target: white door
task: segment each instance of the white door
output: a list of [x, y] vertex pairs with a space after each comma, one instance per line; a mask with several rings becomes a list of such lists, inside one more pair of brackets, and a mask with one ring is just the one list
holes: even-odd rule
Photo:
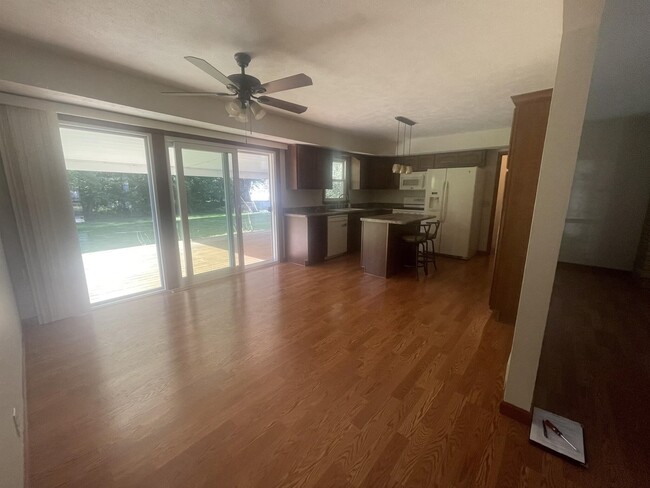
[[437, 251], [442, 254], [467, 258], [469, 253], [475, 189], [477, 173], [477, 167], [468, 168], [448, 168], [444, 191], [444, 198], [441, 221], [441, 233]]

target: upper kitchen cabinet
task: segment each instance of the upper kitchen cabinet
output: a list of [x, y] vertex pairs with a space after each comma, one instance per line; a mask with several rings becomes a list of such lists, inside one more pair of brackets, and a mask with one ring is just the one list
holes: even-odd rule
[[287, 188], [295, 190], [312, 189], [321, 189], [332, 188], [332, 167], [331, 160], [334, 154], [328, 149], [315, 146], [301, 145], [290, 145], [288, 151], [286, 165], [286, 174]]
[[412, 167], [412, 171], [416, 172], [426, 171], [429, 169], [435, 169], [435, 154], [426, 154], [424, 155], [418, 155], [415, 160], [409, 163]]
[[486, 150], [477, 150], [475, 151], [469, 151], [435, 154], [435, 168], [474, 167], [475, 166], [480, 167], [485, 165]]
[[361, 155], [353, 155], [351, 159], [351, 189], [355, 190], [364, 189], [399, 189], [399, 174], [393, 174], [391, 169], [396, 159], [388, 157], [365, 156]]

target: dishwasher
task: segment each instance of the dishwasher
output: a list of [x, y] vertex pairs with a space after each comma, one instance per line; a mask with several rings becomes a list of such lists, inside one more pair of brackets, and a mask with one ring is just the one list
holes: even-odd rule
[[348, 215], [336, 215], [334, 216], [328, 216], [327, 227], [327, 258], [329, 258], [344, 254], [347, 252], [348, 229]]

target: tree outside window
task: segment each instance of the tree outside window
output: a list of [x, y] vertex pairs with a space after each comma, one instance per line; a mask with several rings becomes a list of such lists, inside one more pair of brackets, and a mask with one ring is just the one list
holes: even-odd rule
[[346, 166], [346, 161], [343, 159], [335, 159], [331, 161], [332, 167], [332, 189], [324, 189], [324, 200], [329, 202], [336, 201], [347, 201]]

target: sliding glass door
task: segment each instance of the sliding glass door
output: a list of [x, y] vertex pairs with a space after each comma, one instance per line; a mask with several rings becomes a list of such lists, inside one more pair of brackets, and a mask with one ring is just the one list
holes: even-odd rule
[[242, 233], [245, 265], [249, 266], [276, 260], [276, 242], [274, 230], [276, 226], [273, 209], [274, 195], [273, 153], [258, 151], [243, 151], [238, 151], [239, 203], [242, 219]]
[[167, 144], [174, 201], [182, 283], [187, 284], [200, 279], [227, 273], [249, 266], [275, 260], [276, 254], [275, 221], [273, 211], [274, 190], [273, 185], [273, 161], [271, 153], [247, 151], [212, 144], [170, 139]]
[[[152, 161], [152, 140], [149, 134], [132, 131], [107, 129], [69, 122], [60, 127], [71, 197], [91, 303], [95, 304], [164, 288], [173, 288], [272, 261], [277, 260], [274, 206], [274, 161], [272, 152], [249, 150], [186, 139], [167, 138], [169, 186], [165, 182], [165, 161]], [[157, 192], [171, 189], [174, 210], [170, 214], [169, 207], [156, 208]], [[154, 180], [161, 185], [161, 190], [155, 187]], [[166, 237], [160, 242], [160, 233]]]
[[237, 195], [233, 180], [237, 162], [237, 155], [235, 151], [210, 145], [180, 142], [174, 142], [169, 146], [170, 166], [176, 213], [176, 226], [180, 259], [181, 273], [185, 283], [192, 282], [195, 278], [213, 275], [226, 271], [230, 271], [240, 265], [241, 245], [238, 233], [240, 216], [235, 205]]
[[83, 126], [67, 125], [60, 128], [71, 198], [80, 244], [88, 289], [91, 303], [98, 303], [162, 288], [155, 207], [152, 203], [153, 188], [151, 174], [150, 142], [147, 135], [122, 131], [113, 131]]

